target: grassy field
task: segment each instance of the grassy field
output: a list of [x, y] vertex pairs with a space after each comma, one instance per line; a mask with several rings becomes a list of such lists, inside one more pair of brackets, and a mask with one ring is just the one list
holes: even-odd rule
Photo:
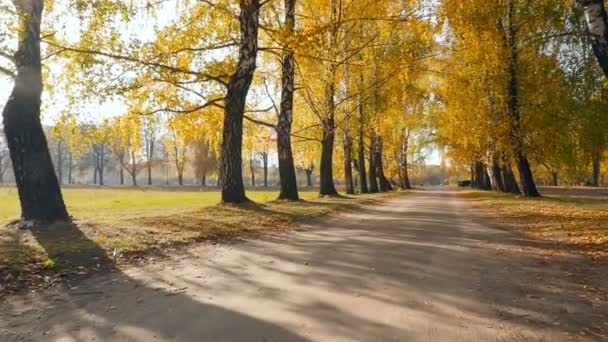
[[478, 203], [480, 210], [490, 207], [491, 213], [499, 213], [502, 222], [508, 222], [519, 228], [524, 232], [538, 238], [560, 244], [568, 250], [580, 252], [589, 255], [595, 259], [608, 259], [608, 202], [603, 197], [590, 194], [571, 196], [572, 190], [555, 188], [544, 192], [546, 196], [539, 199], [528, 199], [524, 197], [477, 191], [462, 191], [461, 195], [471, 199]]
[[[68, 188], [63, 190], [65, 201], [71, 215], [80, 220], [94, 220], [109, 223], [115, 219], [120, 220], [135, 218], [139, 216], [148, 216], [152, 213], [163, 213], [169, 215], [217, 204], [220, 200], [220, 193], [216, 191], [170, 191], [138, 189], [107, 189], [85, 188]], [[17, 192], [16, 188], [0, 188], [0, 224], [5, 224], [9, 221], [19, 218], [20, 211]], [[264, 203], [275, 199], [278, 193], [269, 191], [252, 191], [247, 194], [252, 201]], [[314, 192], [304, 192], [300, 195], [305, 199], [312, 199], [318, 194]]]
[[11, 188], [0, 188], [0, 266], [0, 276], [5, 272], [31, 273], [42, 268], [59, 268], [77, 261], [88, 260], [101, 250], [103, 254], [118, 258], [130, 256], [207, 239], [220, 239], [269, 231], [281, 231], [290, 228], [295, 220], [320, 216], [337, 208], [392, 195], [369, 195], [352, 197], [324, 199], [317, 198], [317, 192], [308, 191], [300, 193], [304, 201], [296, 203], [274, 201], [277, 195], [275, 191], [248, 191], [248, 197], [256, 202], [243, 206], [218, 205], [220, 194], [216, 191], [171, 191], [136, 189], [64, 189], [65, 201], [75, 221], [75, 225], [51, 226], [39, 231], [20, 231], [5, 224], [19, 217], [19, 208], [16, 190]]

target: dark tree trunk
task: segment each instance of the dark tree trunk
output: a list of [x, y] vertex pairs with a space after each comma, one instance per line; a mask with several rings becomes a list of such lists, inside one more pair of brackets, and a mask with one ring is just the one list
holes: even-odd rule
[[[293, 119], [293, 102], [295, 87], [295, 60], [293, 50], [289, 47], [284, 50], [282, 65], [282, 87], [281, 106], [278, 119], [277, 132], [277, 149], [279, 166], [280, 188], [279, 199], [284, 200], [295, 201], [299, 200], [299, 196], [291, 142], [291, 131]], [[295, 8], [296, 0], [285, 0], [285, 20], [284, 24], [288, 34], [292, 34], [295, 27]]]
[[5, 173], [4, 164], [4, 156], [2, 155], [0, 155], [0, 184], [3, 184], [4, 182], [4, 171]]
[[513, 171], [511, 165], [510, 161], [506, 155], [502, 157], [504, 165], [502, 171], [503, 178], [504, 190], [507, 193], [517, 194], [521, 194], [520, 190], [518, 185]]
[[375, 161], [375, 165], [377, 169], [376, 173], [378, 177], [379, 181], [380, 191], [385, 192], [393, 190], [391, 184], [384, 174], [383, 163], [383, 141], [382, 137], [376, 137]]
[[506, 191], [505, 190], [501, 169], [499, 165], [497, 160], [494, 159], [489, 173], [491, 182], [492, 190], [502, 192]]
[[375, 149], [375, 137], [372, 137], [371, 142], [372, 140], [372, 146], [370, 147], [369, 160], [369, 193], [378, 193], [379, 189], [377, 179], [377, 169], [375, 157], [376, 156]]
[[322, 150], [320, 166], [320, 196], [334, 196], [338, 194], [335, 188], [333, 177], [333, 153], [335, 138], [335, 130], [333, 118], [327, 119], [324, 124], [324, 128], [322, 144]]
[[338, 194], [334, 184], [333, 175], [333, 158], [335, 138], [335, 98], [335, 84], [336, 70], [335, 66], [331, 66], [329, 71], [330, 77], [326, 85], [325, 93], [326, 99], [326, 108], [327, 112], [326, 117], [323, 121], [322, 126], [323, 130], [322, 147], [320, 169], [320, 179], [321, 177], [320, 192], [320, 196], [334, 196]]
[[488, 176], [485, 165], [481, 161], [477, 161], [474, 166], [475, 177], [474, 178], [474, 187], [481, 190], [491, 190], [491, 186], [489, 174]]
[[[358, 168], [360, 188], [361, 193], [369, 193], [369, 190], [367, 182], [367, 177], [365, 165], [366, 156], [365, 155], [364, 128], [364, 110], [363, 95], [360, 93], [358, 102], [359, 118], [358, 146], [358, 152], [357, 154], [359, 163], [358, 164]], [[364, 82], [363, 81], [363, 73], [360, 74], [360, 83]], [[360, 84], [360, 92], [363, 85]]]
[[528, 159], [524, 152], [523, 139], [521, 135], [521, 123], [519, 103], [519, 85], [517, 71], [519, 61], [517, 41], [517, 30], [515, 22], [515, 7], [514, 0], [509, 0], [507, 4], [508, 10], [506, 41], [507, 48], [509, 52], [508, 60], [507, 91], [508, 96], [507, 101], [507, 112], [509, 116], [510, 130], [512, 140], [523, 192], [526, 197], [541, 197], [536, 187]]
[[135, 155], [135, 153], [133, 150], [131, 153], [131, 169], [130, 171], [132, 179], [132, 185], [135, 187], [137, 187], [137, 173], [138, 173]]
[[183, 186], [184, 184], [183, 176], [183, 172], [178, 172], [178, 182], [179, 186]]
[[584, 9], [587, 22], [587, 28], [592, 38], [592, 42], [591, 44], [596, 57], [605, 75], [608, 76], [608, 17], [603, 0], [577, 0], [577, 3]]
[[68, 151], [68, 184], [73, 184], [73, 155], [71, 151]]
[[105, 159], [105, 147], [106, 146], [102, 145], [99, 148], [99, 152], [100, 154], [98, 160], [98, 165], [99, 183], [101, 186], [105, 185], [104, 183], [104, 179]]
[[313, 168], [312, 166], [307, 169], [305, 169], [306, 174], [307, 178], [307, 185], [308, 187], [312, 187], [313, 185], [313, 176], [314, 166]]
[[153, 158], [155, 145], [153, 140], [148, 142], [147, 151], [147, 183], [148, 185], [152, 185], [152, 160]]
[[57, 145], [57, 173], [58, 181], [60, 185], [63, 185], [63, 161], [62, 144], [61, 140], [58, 140]]
[[44, 5], [44, 1], [40, 0], [20, 1], [14, 0], [15, 8], [23, 23], [18, 38], [18, 49], [15, 55], [17, 74], [14, 81], [14, 88], [3, 110], [3, 119], [4, 129], [9, 149], [20, 200], [23, 220], [50, 222], [69, 219], [57, 177], [55, 173], [47, 143], [40, 120], [41, 95], [43, 90], [41, 66], [40, 43], [40, 24]]
[[268, 154], [269, 153], [266, 152], [262, 153], [263, 171], [263, 185], [264, 187], [268, 187]]
[[600, 185], [601, 162], [601, 153], [594, 153], [594, 154], [592, 162], [592, 185], [595, 187], [599, 187]]
[[97, 185], [98, 174], [97, 159], [96, 155], [94, 155], [93, 170], [94, 171], [93, 184]]
[[124, 168], [121, 164], [119, 173], [120, 179], [120, 185], [124, 185]]
[[409, 190], [412, 189], [411, 182], [409, 178], [409, 174], [408, 165], [407, 159], [405, 160], [404, 161], [404, 165], [402, 166], [403, 170], [402, 175], [403, 173], [403, 186], [402, 184], [403, 189]]
[[239, 20], [240, 24], [241, 36], [237, 69], [229, 82], [225, 102], [224, 118], [220, 162], [220, 176], [222, 184], [222, 203], [242, 203], [248, 200], [245, 194], [242, 171], [242, 141], [244, 113], [248, 92], [255, 72], [258, 47], [259, 5], [259, 0], [239, 0], [240, 10]]
[[206, 175], [203, 175], [201, 179], [201, 184], [204, 188], [206, 185]]
[[353, 180], [352, 159], [352, 139], [348, 133], [344, 136], [344, 168], [345, 176], [346, 194], [355, 194], [355, 189]]
[[559, 184], [558, 172], [554, 171], [552, 173], [551, 171], [552, 180], [551, 184], [553, 185], [551, 186], [556, 186], [556, 188]]
[[257, 186], [256, 185], [255, 173], [254, 160], [252, 156], [250, 160], [250, 164], [251, 182], [251, 186], [253, 187]]

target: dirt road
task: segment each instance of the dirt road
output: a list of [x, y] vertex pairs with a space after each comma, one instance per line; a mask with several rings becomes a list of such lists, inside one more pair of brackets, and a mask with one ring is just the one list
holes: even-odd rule
[[420, 191], [301, 225], [296, 232], [228, 245], [202, 245], [182, 251], [175, 258], [90, 279], [72, 288], [62, 288], [46, 294], [10, 298], [0, 309], [0, 341], [258, 341], [262, 342], [305, 341], [603, 341], [608, 327], [608, 309], [604, 300], [587, 294], [583, 286], [596, 281], [591, 274], [586, 280], [569, 272], [585, 261], [564, 252], [547, 261], [544, 257], [544, 244], [496, 227], [473, 213], [469, 202], [448, 191]]

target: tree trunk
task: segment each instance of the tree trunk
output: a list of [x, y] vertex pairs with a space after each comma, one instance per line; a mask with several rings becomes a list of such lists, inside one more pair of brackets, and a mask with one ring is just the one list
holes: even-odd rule
[[100, 149], [100, 153], [98, 161], [98, 166], [99, 172], [98, 170], [99, 178], [99, 183], [101, 186], [105, 185], [104, 182], [104, 178], [105, 158], [105, 147], [106, 146], [102, 145], [98, 148]]
[[[284, 200], [295, 201], [299, 200], [299, 196], [291, 142], [291, 133], [293, 118], [293, 103], [295, 87], [295, 60], [293, 50], [288, 47], [284, 50], [282, 65], [282, 85], [281, 106], [278, 119], [277, 132], [277, 148], [279, 168], [280, 186], [280, 191], [278, 199]], [[295, 26], [295, 10], [296, 0], [285, 0], [285, 20], [284, 25], [287, 33], [292, 36]]]
[[201, 184], [204, 188], [206, 185], [206, 175], [203, 175], [201, 179]]
[[584, 9], [588, 31], [592, 38], [592, 47], [600, 66], [607, 77], [608, 75], [608, 17], [603, 0], [577, 0], [577, 3]]
[[240, 10], [239, 16], [241, 35], [239, 50], [239, 58], [236, 71], [229, 81], [225, 103], [223, 130], [220, 164], [220, 176], [222, 184], [222, 203], [242, 203], [247, 201], [242, 174], [242, 141], [244, 113], [248, 92], [255, 72], [258, 47], [259, 8], [260, 4], [259, 0], [239, 0]]
[[344, 170], [345, 176], [346, 194], [355, 194], [354, 182], [353, 182], [352, 159], [352, 139], [347, 132], [344, 137]]
[[57, 145], [57, 173], [58, 181], [60, 185], [63, 185], [63, 159], [62, 148], [62, 144], [61, 140], [58, 140]]
[[491, 166], [488, 166], [488, 173], [490, 177], [490, 179], [491, 187], [493, 191], [504, 192], [505, 188], [504, 186], [502, 174], [501, 169], [496, 158], [497, 157], [493, 157], [492, 164]]
[[551, 171], [552, 181], [551, 185], [557, 187], [559, 185], [558, 172], [554, 171], [552, 173]]
[[377, 175], [376, 171], [377, 171], [375, 156], [376, 156], [375, 151], [376, 148], [375, 143], [375, 137], [372, 137], [371, 142], [372, 140], [372, 146], [370, 147], [369, 160], [369, 193], [378, 193], [379, 189], [377, 179]]
[[179, 186], [183, 186], [184, 184], [183, 171], [178, 171], [178, 184]]
[[150, 187], [152, 184], [152, 162], [154, 151], [154, 141], [150, 141], [149, 143], [148, 141], [147, 152], [147, 183]]
[[73, 184], [73, 155], [71, 151], [68, 151], [68, 184]]
[[306, 174], [307, 178], [307, 185], [308, 187], [312, 187], [313, 185], [313, 168], [311, 167], [312, 168], [305, 169]]
[[132, 178], [132, 185], [135, 187], [137, 187], [137, 166], [136, 162], [135, 153], [133, 150], [131, 153], [131, 170], [130, 170]]
[[119, 174], [120, 178], [120, 185], [124, 185], [124, 168], [121, 163]]
[[505, 155], [503, 155], [503, 161], [504, 165], [502, 171], [503, 178], [504, 190], [507, 193], [517, 194], [521, 194], [520, 190], [518, 185], [513, 171], [511, 165], [509, 158]]
[[507, 110], [510, 120], [509, 119], [512, 140], [523, 192], [526, 197], [541, 197], [536, 187], [528, 159], [524, 152], [523, 139], [521, 135], [521, 123], [519, 103], [519, 87], [517, 71], [519, 60], [517, 42], [517, 31], [514, 17], [515, 15], [515, 7], [514, 0], [509, 0], [507, 4], [508, 8], [508, 24], [506, 38], [506, 43], [509, 54], [508, 59], [507, 96]]
[[411, 182], [409, 176], [408, 164], [407, 160], [405, 160], [405, 164], [403, 167], [403, 177], [404, 181], [403, 188], [408, 190], [412, 189]]
[[147, 183], [150, 187], [152, 184], [152, 169], [150, 164], [148, 162], [147, 171]]
[[384, 173], [383, 164], [383, 141], [382, 137], [376, 137], [376, 145], [375, 154], [376, 152], [375, 161], [375, 165], [377, 169], [376, 173], [379, 179], [380, 191], [385, 192], [392, 191], [392, 187], [389, 181], [386, 177]]
[[409, 166], [408, 159], [409, 141], [409, 137], [404, 134], [403, 135], [403, 141], [401, 151], [401, 172], [400, 172], [402, 180], [402, 188], [406, 190], [412, 189], [411, 184], [409, 177]]
[[336, 66], [332, 65], [329, 71], [330, 78], [326, 85], [325, 92], [326, 108], [327, 112], [322, 124], [323, 131], [322, 146], [320, 169], [320, 179], [321, 177], [320, 192], [320, 196], [334, 196], [338, 194], [334, 184], [333, 175], [333, 158], [335, 138], [335, 132], [336, 128], [335, 123], [335, 88]]
[[600, 185], [601, 162], [601, 153], [594, 153], [594, 155], [592, 159], [592, 174], [593, 172], [592, 178], [593, 176], [592, 185], [595, 187], [599, 187]]
[[69, 219], [57, 177], [55, 173], [47, 143], [40, 120], [41, 95], [43, 88], [41, 68], [40, 41], [40, 25], [45, 1], [39, 0], [21, 1], [13, 0], [17, 12], [21, 18], [23, 25], [19, 31], [18, 44], [18, 49], [15, 55], [17, 72], [14, 82], [14, 88], [3, 110], [4, 131], [9, 149], [21, 205], [21, 216], [24, 221], [31, 221], [51, 222]]
[[328, 118], [324, 124], [321, 159], [320, 166], [320, 196], [333, 196], [337, 195], [337, 191], [335, 188], [333, 177], [333, 153], [335, 138], [335, 130], [333, 118]]
[[252, 156], [250, 160], [250, 164], [251, 180], [251, 186], [254, 187], [256, 186], [255, 173], [254, 160]]
[[97, 185], [98, 174], [97, 159], [96, 155], [94, 156], [93, 171], [94, 171], [93, 184]]
[[269, 153], [266, 152], [262, 153], [263, 171], [263, 185], [264, 187], [268, 187], [268, 154]]
[[[358, 146], [358, 169], [359, 175], [360, 189], [361, 193], [369, 193], [369, 190], [367, 182], [367, 177], [365, 165], [365, 161], [366, 159], [365, 154], [364, 131], [364, 110], [363, 95], [360, 93], [358, 102], [359, 118]], [[361, 84], [363, 81], [363, 73], [360, 73], [360, 87], [359, 91], [361, 92], [362, 85]]]

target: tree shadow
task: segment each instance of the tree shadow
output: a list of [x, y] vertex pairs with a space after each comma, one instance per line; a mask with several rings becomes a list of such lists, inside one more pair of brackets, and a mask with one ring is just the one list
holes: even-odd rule
[[[72, 278], [53, 290], [51, 295], [29, 297], [36, 302], [27, 304], [18, 300], [6, 301], [3, 305], [3, 314], [12, 318], [0, 322], [0, 340], [5, 341], [25, 339], [44, 341], [60, 338], [77, 341], [84, 340], [137, 340], [148, 341], [156, 338], [175, 341], [309, 341], [290, 330], [241, 312], [226, 309], [200, 299], [204, 294], [194, 289], [176, 288], [172, 281], [136, 278], [122, 271], [98, 244], [86, 237], [75, 224], [56, 224], [46, 227], [41, 226], [30, 230], [38, 242], [45, 250], [49, 257], [67, 269], [85, 273], [104, 271], [85, 281]], [[32, 306], [35, 308], [24, 312], [25, 308]]]

